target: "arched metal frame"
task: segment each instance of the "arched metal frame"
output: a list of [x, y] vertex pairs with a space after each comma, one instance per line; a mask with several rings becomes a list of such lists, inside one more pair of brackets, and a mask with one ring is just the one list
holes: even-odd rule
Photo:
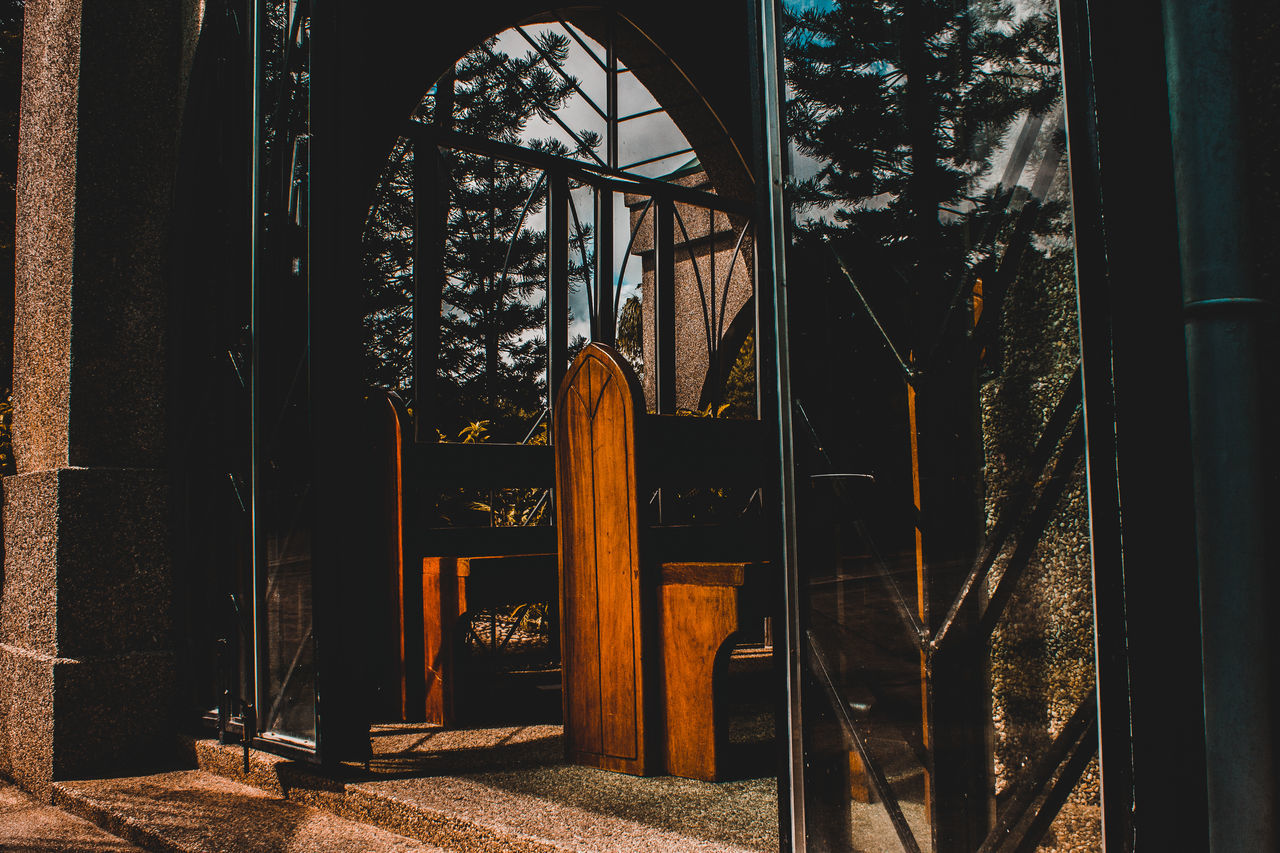
[[[403, 132], [417, 151], [453, 150], [532, 167], [542, 171], [520, 217], [521, 224], [542, 186], [548, 187], [547, 400], [551, 401], [568, 362], [567, 328], [569, 244], [575, 244], [587, 273], [587, 295], [592, 340], [613, 346], [616, 339], [620, 293], [635, 238], [651, 208], [658, 240], [657, 323], [654, 367], [660, 411], [675, 411], [675, 366], [674, 315], [670, 314], [679, 227], [703, 305], [709, 368], [707, 384], [720, 375], [716, 356], [724, 329], [724, 306], [729, 280], [750, 227], [753, 205], [734, 196], [691, 189], [634, 172], [636, 168], [694, 153], [692, 145], [625, 163], [619, 163], [620, 140], [626, 123], [663, 110], [661, 106], [627, 115], [618, 115], [618, 77], [631, 70], [621, 64], [615, 38], [622, 26], [647, 39], [630, 21], [615, 12], [594, 23], [604, 36], [604, 57], [599, 56], [563, 13], [557, 11], [548, 16], [578, 43], [605, 75], [606, 104], [603, 108], [585, 93], [559, 63], [548, 58], [524, 23], [505, 31], [519, 34], [606, 124], [602, 157], [550, 108], [545, 114], [576, 142], [583, 159], [548, 154], [455, 132], [440, 111], [430, 120], [411, 120]], [[447, 179], [439, 156], [415, 157], [414, 198], [417, 226], [414, 233], [414, 398], [432, 400], [439, 331], [436, 318], [444, 273], [438, 262], [444, 243], [442, 212], [447, 206]], [[717, 307], [714, 258], [707, 296], [684, 222], [675, 206], [676, 202], [717, 212], [734, 214], [742, 223]], [[648, 197], [647, 205], [634, 226], [618, 272], [614, 275], [614, 198], [623, 193]], [[583, 238], [584, 228], [570, 189], [590, 188], [595, 202], [591, 223], [593, 251], [589, 254]], [[451, 79], [447, 73], [433, 87], [440, 104], [452, 103]], [[424, 421], [418, 422], [418, 441], [435, 441], [434, 430]], [[718, 122], [707, 107], [707, 124]], [[737, 149], [726, 133], [724, 145]]]

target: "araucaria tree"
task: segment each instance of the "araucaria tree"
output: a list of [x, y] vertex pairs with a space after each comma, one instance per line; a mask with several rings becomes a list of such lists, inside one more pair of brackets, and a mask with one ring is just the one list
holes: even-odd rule
[[[412, 190], [415, 155], [439, 157], [440, 187], [447, 192], [447, 207], [442, 208], [444, 239], [443, 280], [432, 284], [433, 298], [419, 310], [435, 312], [434, 288], [440, 294], [434, 399], [414, 402], [434, 409], [431, 419], [451, 441], [465, 424], [489, 419], [491, 433], [500, 440], [515, 440], [522, 421], [544, 404], [546, 240], [542, 227], [547, 187], [541, 170], [444, 146], [421, 152], [403, 138], [393, 151], [366, 226], [364, 280], [367, 376], [372, 383], [406, 392], [411, 390], [414, 208]], [[573, 86], [552, 68], [567, 57], [568, 37], [551, 31], [537, 34], [539, 48], [517, 57], [501, 52], [494, 37], [468, 52], [425, 98], [415, 116], [418, 120], [462, 134], [564, 155], [570, 151], [556, 139], [529, 139], [529, 131], [574, 95]], [[592, 133], [578, 134], [586, 146], [599, 143]]]
[[966, 278], [971, 282], [995, 256], [998, 224], [1014, 188], [992, 179], [993, 158], [1008, 150], [1009, 136], [1019, 121], [1042, 119], [1058, 101], [1058, 39], [1054, 12], [1037, 0], [1015, 4], [998, 0], [879, 0], [871, 3], [837, 0], [833, 4], [788, 18], [786, 53], [791, 88], [786, 117], [794, 147], [815, 160], [815, 170], [792, 185], [793, 200], [813, 214], [808, 232], [829, 238], [839, 250], [855, 257], [867, 296], [884, 307], [887, 320], [934, 326]]

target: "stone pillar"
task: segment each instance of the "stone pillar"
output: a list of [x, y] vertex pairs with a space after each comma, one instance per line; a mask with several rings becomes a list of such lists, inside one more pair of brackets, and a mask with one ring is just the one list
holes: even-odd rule
[[14, 450], [18, 474], [4, 480], [4, 566], [0, 610], [0, 773], [47, 799], [52, 781], [151, 765], [167, 752], [173, 736], [174, 645], [170, 622], [170, 571], [165, 444], [166, 237], [177, 140], [184, 5], [148, 0], [84, 3], [79, 0], [28, 0], [26, 5], [17, 197]]

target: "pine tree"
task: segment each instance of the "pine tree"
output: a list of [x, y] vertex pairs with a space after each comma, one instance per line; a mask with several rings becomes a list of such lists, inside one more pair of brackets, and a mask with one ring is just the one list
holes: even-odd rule
[[[546, 403], [542, 379], [545, 369], [546, 238], [541, 226], [547, 188], [541, 170], [468, 152], [442, 148], [440, 154], [450, 190], [447, 216], [436, 400], [424, 402], [441, 408], [436, 420], [450, 441], [462, 425], [490, 419], [489, 429], [497, 440], [519, 440], [520, 425]], [[526, 139], [530, 124], [565, 105], [573, 93], [572, 85], [552, 70], [568, 56], [568, 36], [547, 30], [537, 36], [540, 49], [515, 58], [498, 50], [496, 36], [466, 53], [454, 67], [450, 98], [438, 100], [451, 114], [441, 123], [460, 133], [563, 155], [575, 154], [557, 139]], [[406, 391], [411, 385], [412, 311], [413, 145], [402, 139], [393, 151], [366, 228], [364, 282], [367, 374], [372, 383]], [[433, 89], [417, 111], [418, 120], [434, 121], [438, 101]], [[588, 253], [570, 272], [580, 282], [592, 258]], [[571, 235], [585, 243], [592, 236], [586, 224]], [[578, 134], [587, 147], [599, 144], [595, 133]]]
[[1033, 3], [1018, 6], [1002, 0], [883, 0], [874, 4], [840, 0], [828, 9], [792, 15], [787, 21], [786, 54], [791, 93], [786, 118], [794, 147], [820, 164], [816, 175], [792, 183], [792, 201], [812, 216], [800, 239], [826, 236], [844, 256], [855, 257], [866, 296], [883, 309], [886, 323], [931, 326], [941, 317], [961, 281], [995, 256], [998, 217], [1009, 201], [1011, 189], [991, 180], [992, 163], [1019, 117], [1045, 115], [1058, 99], [1058, 41], [1054, 11]]

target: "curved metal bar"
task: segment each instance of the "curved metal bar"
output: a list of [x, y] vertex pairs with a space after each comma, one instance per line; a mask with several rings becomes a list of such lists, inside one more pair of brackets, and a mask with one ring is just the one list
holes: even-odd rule
[[[708, 364], [715, 358], [715, 342], [712, 338], [712, 332], [715, 321], [714, 314], [714, 302], [712, 306], [712, 315], [708, 316], [707, 296], [704, 289], [696, 258], [692, 250], [690, 237], [677, 207], [673, 203], [672, 210], [675, 219], [684, 237], [687, 254], [694, 272], [702, 309], [707, 346]], [[655, 232], [655, 246], [659, 237]]]
[[[623, 255], [623, 260], [615, 287], [615, 295], [614, 299], [615, 311], [620, 311], [620, 293], [625, 275], [626, 268], [636, 236], [643, 222], [653, 205], [654, 200], [651, 195], [635, 225], [631, 230], [629, 240]], [[616, 328], [617, 316], [615, 312], [614, 322]]]
[[747, 231], [751, 224], [749, 218], [744, 224], [736, 242], [733, 254], [725, 274], [725, 286], [721, 301], [719, 326], [716, 331], [717, 341], [723, 337], [723, 323], [727, 310], [727, 296], [731, 281], [732, 272], [736, 264]]
[[586, 280], [585, 287], [587, 294], [589, 316], [595, 317], [594, 303], [592, 297], [593, 290], [590, 275], [590, 265], [585, 247], [584, 232], [576, 208], [571, 191], [567, 196], [569, 208], [575, 225], [576, 235], [583, 267], [583, 274]]
[[921, 853], [921, 848], [904, 815], [900, 804], [884, 772], [870, 752], [865, 739], [850, 715], [849, 709], [833, 679], [825, 654], [813, 630], [807, 630], [806, 634], [811, 670], [819, 683], [824, 688], [840, 726], [853, 744], [861, 758], [870, 780], [886, 811], [896, 835], [907, 853]]

